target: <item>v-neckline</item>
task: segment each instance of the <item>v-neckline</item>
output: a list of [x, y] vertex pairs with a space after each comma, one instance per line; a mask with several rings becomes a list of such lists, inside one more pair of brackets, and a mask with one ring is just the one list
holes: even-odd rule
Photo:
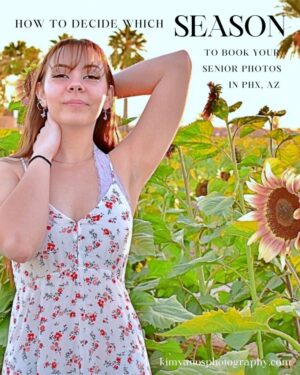
[[[97, 205], [93, 208], [83, 217], [78, 220], [75, 220], [71, 218], [53, 205], [49, 202], [49, 208], [50, 208], [54, 211], [55, 211], [63, 217], [72, 222], [77, 224], [87, 219], [94, 212], [107, 196], [109, 192], [115, 181], [113, 180], [109, 186], [106, 192], [102, 198], [98, 201]], [[101, 180], [100, 173], [97, 161], [97, 153], [98, 149], [94, 142], [93, 147], [93, 158], [95, 167], [97, 172], [98, 192], [98, 197], [101, 197], [101, 185], [102, 181]], [[111, 169], [112, 167], [110, 163], [110, 171], [112, 172]], [[110, 159], [109, 155], [108, 156]]]
[[83, 217], [78, 220], [75, 220], [71, 218], [67, 215], [62, 212], [50, 203], [49, 202], [49, 207], [56, 212], [69, 221], [74, 223], [77, 224], [83, 221], [88, 219], [92, 215], [95, 210], [99, 208], [102, 203], [104, 203], [105, 197], [106, 199], [110, 192], [110, 191], [113, 186], [115, 182], [116, 181], [112, 181], [109, 186], [106, 193], [104, 195], [99, 201], [95, 207], [91, 210]]

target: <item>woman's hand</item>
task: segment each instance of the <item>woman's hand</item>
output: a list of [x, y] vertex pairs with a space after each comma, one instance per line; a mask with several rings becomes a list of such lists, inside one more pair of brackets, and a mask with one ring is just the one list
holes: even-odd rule
[[47, 115], [47, 119], [44, 126], [40, 129], [35, 142], [33, 146], [33, 156], [39, 154], [44, 156], [51, 160], [56, 154], [60, 145], [61, 139], [61, 129], [59, 125], [51, 116], [48, 111]]

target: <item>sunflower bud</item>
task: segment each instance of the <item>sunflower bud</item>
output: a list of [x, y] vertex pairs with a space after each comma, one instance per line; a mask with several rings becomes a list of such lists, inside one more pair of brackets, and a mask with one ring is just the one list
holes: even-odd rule
[[236, 146], [235, 148], [235, 155], [237, 163], [240, 163], [242, 160], [242, 155], [240, 151]]
[[224, 181], [228, 181], [228, 180], [230, 177], [230, 173], [226, 171], [221, 171], [220, 174], [220, 178]]
[[265, 106], [263, 107], [259, 110], [258, 115], [266, 116], [269, 115], [270, 109], [268, 106]]
[[208, 180], [204, 180], [204, 181], [198, 183], [195, 190], [195, 194], [197, 197], [202, 196], [206, 196], [207, 194], [207, 192]]
[[202, 114], [201, 112], [201, 117], [206, 120], [209, 120], [213, 114], [213, 108], [214, 104], [220, 97], [221, 92], [222, 88], [221, 85], [215, 85], [211, 80], [208, 84], [210, 90], [207, 102], [204, 108]]
[[176, 147], [174, 144], [173, 145], [172, 143], [167, 151], [165, 156], [166, 156], [169, 160]]

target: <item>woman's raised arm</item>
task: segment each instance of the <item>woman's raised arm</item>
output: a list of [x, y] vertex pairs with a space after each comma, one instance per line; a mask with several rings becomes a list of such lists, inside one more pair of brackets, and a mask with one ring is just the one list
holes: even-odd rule
[[166, 153], [178, 129], [185, 105], [191, 73], [191, 61], [188, 53], [184, 50], [181, 50], [140, 62], [114, 75], [115, 85], [115, 94], [118, 98], [142, 95], [151, 95], [149, 100], [139, 120], [134, 128], [130, 133], [111, 153], [115, 153], [120, 152], [126, 159], [126, 163], [132, 174], [130, 179], [136, 188], [141, 190], [153, 173]]

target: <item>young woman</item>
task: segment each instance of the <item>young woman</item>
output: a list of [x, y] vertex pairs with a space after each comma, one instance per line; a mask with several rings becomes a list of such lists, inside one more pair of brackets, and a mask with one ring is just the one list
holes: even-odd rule
[[[11, 316], [8, 341], [3, 364], [3, 375], [10, 374], [151, 374], [141, 326], [125, 287], [125, 272], [132, 233], [133, 217], [140, 193], [166, 153], [176, 133], [184, 108], [191, 72], [191, 64], [188, 52], [181, 50], [138, 63], [113, 76], [102, 49], [92, 41], [68, 39], [57, 43], [48, 53], [39, 67], [26, 81], [29, 100], [23, 136], [18, 152], [0, 162], [0, 252], [11, 262], [16, 289]], [[118, 143], [114, 114], [114, 97], [120, 98], [138, 95], [151, 95], [138, 123], [125, 139]]]

